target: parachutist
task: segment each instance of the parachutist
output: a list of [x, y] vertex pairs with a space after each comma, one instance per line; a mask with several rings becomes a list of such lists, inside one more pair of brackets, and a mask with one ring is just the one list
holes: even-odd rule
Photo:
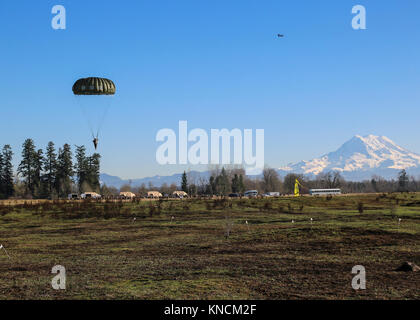
[[[113, 81], [105, 78], [90, 77], [88, 78], [82, 78], [77, 80], [73, 85], [72, 90], [75, 96], [111, 96], [115, 95], [116, 89], [115, 85]], [[93, 143], [96, 151], [99, 142], [98, 137], [100, 133], [102, 122], [99, 123], [96, 126], [92, 126], [93, 122], [98, 122], [96, 121], [91, 121], [94, 119], [87, 119], [89, 124], [90, 130], [93, 138]], [[100, 118], [98, 112], [96, 113], [100, 119], [101, 117], [103, 122], [107, 110], [106, 107]], [[84, 109], [83, 112], [88, 113]], [[82, 99], [83, 100], [87, 101], [89, 100]], [[87, 114], [86, 117], [89, 118]]]
[[96, 151], [98, 143], [98, 138], [94, 138], [93, 141], [93, 143]]

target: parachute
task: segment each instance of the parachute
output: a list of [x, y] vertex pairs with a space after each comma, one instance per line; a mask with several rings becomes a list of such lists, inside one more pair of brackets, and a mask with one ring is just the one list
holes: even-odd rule
[[94, 147], [97, 148], [99, 137], [99, 133], [111, 103], [110, 97], [115, 95], [116, 91], [116, 87], [113, 81], [109, 79], [96, 77], [80, 78], [75, 82], [72, 88], [73, 94], [78, 98], [78, 102], [86, 118], [91, 131]]
[[75, 95], [114, 95], [116, 91], [115, 85], [113, 81], [105, 78], [90, 77], [88, 78], [83, 78], [76, 81], [73, 86], [72, 90]]

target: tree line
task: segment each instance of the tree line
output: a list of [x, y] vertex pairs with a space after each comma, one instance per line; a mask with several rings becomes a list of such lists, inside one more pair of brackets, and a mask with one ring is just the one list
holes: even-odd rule
[[416, 180], [413, 176], [409, 176], [405, 170], [401, 170], [396, 177], [396, 179], [385, 179], [379, 176], [373, 176], [371, 179], [363, 181], [346, 181], [338, 171], [333, 171], [320, 174], [314, 177], [291, 173], [281, 178], [275, 169], [266, 167], [261, 175], [256, 177], [247, 176], [244, 169], [240, 168], [224, 168], [212, 168], [208, 178], [196, 177], [185, 171], [182, 175], [179, 184], [174, 184], [169, 185], [165, 183], [159, 187], [154, 186], [150, 182], [147, 187], [144, 183], [139, 187], [133, 187], [129, 184], [122, 186], [118, 191], [116, 188], [104, 186], [102, 190], [107, 192], [107, 195], [118, 195], [119, 191], [131, 191], [139, 195], [144, 195], [149, 191], [159, 191], [163, 194], [171, 195], [173, 191], [181, 189], [192, 196], [226, 196], [232, 193], [237, 193], [242, 194], [247, 190], [256, 190], [260, 193], [275, 192], [282, 194], [293, 194], [296, 178], [301, 183], [300, 194], [308, 194], [310, 189], [328, 189], [337, 188], [341, 189], [343, 193], [370, 193], [393, 192], [413, 192], [420, 191], [420, 180]]
[[5, 145], [0, 154], [0, 198], [4, 199], [12, 197], [27, 198], [50, 199], [65, 198], [72, 192], [100, 191], [100, 184], [99, 180], [100, 168], [100, 156], [97, 152], [91, 156], [87, 156], [85, 146], [76, 146], [75, 161], [73, 159], [73, 154], [70, 144], [65, 144], [57, 150], [53, 141], [49, 142], [45, 150], [36, 148], [34, 141], [31, 139], [26, 139], [22, 146], [21, 159], [17, 169], [16, 176], [14, 174], [12, 161], [13, 153], [10, 145]]
[[386, 179], [377, 175], [373, 175], [371, 179], [367, 179], [362, 181], [346, 181], [337, 170], [318, 174], [315, 178], [306, 176], [299, 174], [288, 174], [283, 181], [283, 191], [286, 193], [292, 193], [294, 188], [295, 179], [299, 180], [303, 186], [301, 193], [309, 193], [309, 189], [323, 189], [340, 188], [343, 193], [374, 193], [397, 192], [416, 192], [420, 191], [420, 180], [408, 174], [404, 168], [396, 175], [395, 179]]
[[291, 173], [281, 178], [275, 169], [266, 167], [260, 176], [246, 176], [244, 168], [230, 167], [214, 167], [210, 169], [209, 178], [198, 177], [184, 171], [179, 184], [164, 184], [159, 187], [143, 184], [139, 187], [133, 187], [129, 184], [123, 186], [119, 189], [100, 184], [99, 178], [100, 172], [100, 156], [97, 152], [87, 157], [85, 146], [76, 146], [74, 160], [70, 144], [65, 144], [57, 150], [53, 142], [49, 142], [45, 150], [37, 149], [32, 139], [28, 139], [23, 143], [21, 155], [22, 159], [14, 176], [12, 160], [14, 154], [9, 144], [0, 149], [0, 199], [12, 197], [50, 199], [65, 198], [72, 192], [80, 193], [91, 191], [97, 192], [105, 196], [116, 196], [121, 191], [131, 191], [139, 195], [143, 195], [152, 190], [157, 190], [164, 194], [170, 195], [173, 191], [181, 189], [192, 196], [210, 195], [226, 196], [233, 192], [242, 194], [247, 190], [257, 190], [261, 193], [272, 192], [279, 192], [283, 194], [293, 194], [296, 178], [301, 182], [301, 194], [308, 193], [310, 189], [340, 188], [343, 193], [396, 192], [413, 192], [420, 191], [420, 181], [409, 175], [405, 170], [401, 170], [395, 179], [385, 179], [379, 176], [373, 176], [370, 180], [360, 181], [346, 181], [338, 171], [322, 173], [314, 177]]
[[257, 178], [250, 177], [245, 174], [245, 170], [241, 168], [221, 168], [215, 167], [210, 170], [209, 178], [200, 177], [196, 177], [185, 171], [182, 175], [179, 184], [173, 183], [169, 185], [165, 183], [158, 187], [149, 182], [147, 186], [143, 183], [140, 187], [133, 187], [129, 184], [123, 185], [119, 190], [113, 187], [102, 186], [102, 189], [105, 195], [109, 196], [116, 195], [120, 192], [130, 191], [140, 195], [144, 195], [149, 191], [158, 191], [164, 194], [171, 195], [176, 190], [182, 190], [192, 196], [211, 195], [226, 196], [232, 193], [236, 193], [243, 194], [246, 190], [255, 189], [266, 192], [273, 191], [278, 191], [282, 184], [275, 169], [265, 169], [262, 182]]

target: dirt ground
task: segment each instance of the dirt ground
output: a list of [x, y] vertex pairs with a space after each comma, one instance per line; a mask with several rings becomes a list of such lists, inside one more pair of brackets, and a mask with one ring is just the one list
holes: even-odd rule
[[[259, 199], [105, 202], [26, 202], [0, 205], [0, 242], [8, 252], [0, 249], [0, 299], [420, 299], [420, 272], [399, 272], [393, 271], [406, 260], [420, 265], [420, 194], [376, 194], [372, 195], [340, 196], [331, 199], [307, 197], [295, 198]], [[351, 283], [354, 276], [351, 272], [354, 265], [363, 265], [366, 270], [366, 290], [353, 290]], [[66, 290], [54, 290], [50, 283], [55, 275], [50, 271], [57, 264], [66, 268]]]

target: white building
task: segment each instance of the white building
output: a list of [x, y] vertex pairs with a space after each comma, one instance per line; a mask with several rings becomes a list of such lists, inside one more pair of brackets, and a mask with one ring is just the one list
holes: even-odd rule
[[97, 193], [93, 192], [86, 192], [81, 195], [81, 199], [101, 199], [101, 195]]
[[329, 195], [341, 195], [341, 189], [310, 189], [309, 192], [310, 195], [318, 196]]
[[256, 190], [249, 190], [245, 192], [244, 195], [246, 197], [254, 197], [258, 196], [258, 191]]
[[182, 191], [175, 191], [172, 193], [173, 197], [180, 198], [184, 198], [188, 197], [188, 194], [186, 192]]
[[136, 195], [134, 193], [130, 192], [120, 192], [119, 196], [124, 199], [132, 199], [136, 197]]
[[148, 192], [147, 193], [147, 197], [150, 198], [161, 198], [162, 196], [162, 194], [160, 192], [156, 191], [150, 191]]

